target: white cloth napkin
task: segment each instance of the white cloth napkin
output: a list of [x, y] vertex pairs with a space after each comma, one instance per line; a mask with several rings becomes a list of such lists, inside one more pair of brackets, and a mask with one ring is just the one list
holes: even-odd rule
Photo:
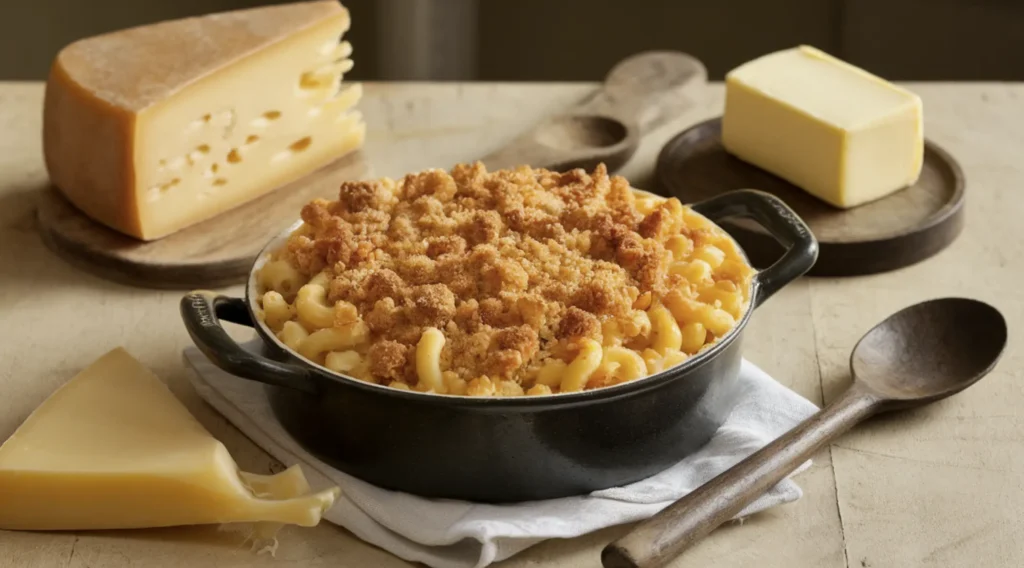
[[[192, 382], [200, 395], [259, 446], [288, 466], [301, 463], [312, 487], [341, 486], [341, 497], [325, 515], [326, 520], [344, 527], [362, 539], [407, 560], [422, 563], [434, 568], [480, 568], [510, 557], [545, 539], [574, 537], [603, 528], [647, 518], [763, 446], [815, 412], [816, 406], [772, 379], [753, 364], [743, 361], [739, 383], [743, 391], [738, 405], [707, 446], [665, 471], [627, 486], [598, 491], [584, 496], [516, 504], [494, 505], [430, 499], [378, 488], [330, 467], [303, 450], [274, 419], [261, 384], [232, 376], [216, 367], [192, 346], [184, 350], [185, 363], [195, 371]], [[788, 478], [743, 510], [740, 517], [801, 498], [802, 490]], [[246, 349], [259, 350], [259, 339], [245, 344]], [[810, 466], [808, 461], [796, 473]]]

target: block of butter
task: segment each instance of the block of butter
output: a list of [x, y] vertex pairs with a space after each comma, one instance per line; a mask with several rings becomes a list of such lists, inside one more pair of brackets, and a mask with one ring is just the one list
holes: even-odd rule
[[726, 99], [721, 141], [728, 152], [784, 179], [838, 208], [850, 208], [878, 199], [916, 182], [922, 169], [923, 153], [923, 128], [922, 103], [917, 95], [811, 47], [802, 46], [765, 55], [735, 68], [726, 76]]
[[269, 539], [281, 524], [315, 526], [339, 494], [336, 487], [313, 493], [297, 465], [272, 477], [241, 472], [222, 443], [209, 434], [158, 378], [120, 347], [104, 355], [48, 398], [0, 448], [0, 529], [25, 530], [68, 530], [140, 528], [198, 524], [253, 523], [253, 532]]
[[45, 94], [43, 137], [45, 161], [51, 180], [70, 202], [93, 219], [123, 233], [144, 240], [157, 239], [225, 211], [297, 179], [361, 146], [366, 131], [360, 114], [352, 109], [361, 96], [360, 85], [342, 86], [342, 75], [352, 67], [350, 44], [339, 40], [351, 25], [348, 11], [335, 0], [324, 0], [263, 7], [159, 23], [80, 40], [61, 50], [53, 63]]

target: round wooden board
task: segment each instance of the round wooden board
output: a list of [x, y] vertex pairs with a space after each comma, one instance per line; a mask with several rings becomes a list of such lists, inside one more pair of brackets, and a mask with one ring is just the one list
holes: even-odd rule
[[[661, 193], [678, 197], [684, 202], [695, 202], [732, 190], [747, 188], [764, 190], [780, 197], [808, 224], [820, 245], [819, 259], [808, 274], [820, 276], [848, 276], [878, 273], [907, 266], [932, 256], [953, 242], [962, 230], [965, 181], [961, 168], [949, 154], [930, 141], [926, 141], [922, 174], [915, 184], [879, 200], [848, 210], [838, 209], [814, 197], [786, 181], [730, 155], [721, 144], [721, 118], [714, 118], [691, 127], [671, 139], [663, 148], [657, 160], [656, 179]], [[722, 226], [735, 237], [757, 267], [768, 266], [783, 253], [782, 247], [748, 221], [723, 221]]]
[[135, 286], [170, 289], [215, 288], [244, 282], [256, 256], [269, 240], [298, 219], [302, 206], [316, 197], [336, 199], [341, 181], [366, 179], [371, 173], [362, 152], [356, 151], [298, 180], [218, 216], [155, 241], [143, 242], [124, 235], [95, 222], [80, 212], [51, 187], [40, 196], [37, 212], [40, 235], [47, 246], [73, 265], [108, 279]]

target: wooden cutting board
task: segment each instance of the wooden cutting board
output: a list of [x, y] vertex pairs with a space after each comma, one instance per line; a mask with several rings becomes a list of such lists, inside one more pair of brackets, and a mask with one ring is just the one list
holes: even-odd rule
[[256, 256], [270, 238], [286, 228], [295, 221], [302, 206], [317, 197], [335, 199], [341, 182], [369, 178], [371, 171], [361, 151], [356, 151], [303, 178], [216, 217], [153, 242], [142, 242], [105, 227], [82, 214], [52, 187], [40, 194], [37, 212], [39, 231], [44, 242], [61, 257], [77, 267], [105, 278], [130, 285], [154, 288], [183, 289], [198, 287], [214, 288], [243, 282]]
[[[936, 254], [953, 242], [962, 230], [965, 195], [965, 178], [956, 160], [932, 141], [926, 141], [922, 172], [916, 183], [879, 200], [846, 210], [835, 208], [786, 181], [729, 154], [721, 144], [721, 118], [715, 118], [690, 127], [667, 142], [659, 155], [656, 172], [659, 193], [676, 196], [684, 202], [696, 202], [732, 190], [748, 188], [766, 191], [782, 199], [805, 221], [819, 242], [819, 257], [809, 275], [834, 277], [871, 274], [898, 269], [924, 260]], [[762, 268], [771, 264], [785, 252], [777, 242], [748, 220], [726, 220], [720, 223], [740, 244], [755, 266]]]

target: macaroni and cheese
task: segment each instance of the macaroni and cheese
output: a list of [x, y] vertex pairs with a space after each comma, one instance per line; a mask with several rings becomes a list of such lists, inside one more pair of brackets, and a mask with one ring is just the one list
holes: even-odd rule
[[609, 176], [603, 164], [589, 174], [581, 169], [560, 173], [524, 167], [488, 173], [480, 163], [408, 175], [402, 179], [343, 183], [337, 201], [315, 200], [302, 209], [303, 224], [269, 257], [257, 274], [262, 319], [284, 344], [306, 359], [354, 378], [406, 390], [468, 396], [542, 395], [581, 391], [635, 380], [677, 365], [727, 335], [749, 306], [753, 271], [727, 233], [678, 201], [635, 191], [623, 177]]

